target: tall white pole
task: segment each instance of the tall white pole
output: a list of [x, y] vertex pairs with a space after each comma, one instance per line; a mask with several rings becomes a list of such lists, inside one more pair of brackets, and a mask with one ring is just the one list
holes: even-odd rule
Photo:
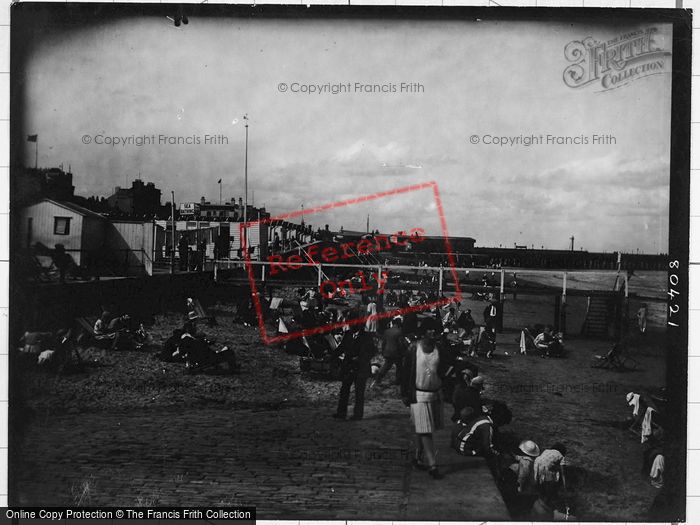
[[[171, 191], [171, 237], [172, 241], [171, 246], [171, 252], [170, 273], [172, 274], [174, 273], [175, 259], [175, 210], [174, 195], [174, 191]], [[182, 254], [179, 255], [182, 257]]]
[[244, 220], [243, 236], [246, 241], [245, 248], [248, 249], [247, 242], [247, 209], [248, 187], [248, 170], [247, 172], [248, 164], [248, 119], [246, 114], [243, 119], [246, 121], [245, 128], [245, 154], [244, 177], [244, 199], [243, 222]]
[[563, 272], [563, 276], [562, 295], [562, 301], [564, 302], [566, 301], [567, 289], [567, 272]]

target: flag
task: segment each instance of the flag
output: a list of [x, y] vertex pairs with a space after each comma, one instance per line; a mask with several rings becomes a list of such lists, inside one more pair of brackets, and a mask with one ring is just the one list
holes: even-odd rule
[[219, 179], [218, 182], [220, 185], [222, 181], [222, 179]]
[[30, 142], [37, 142], [38, 140], [38, 135], [36, 134], [34, 135], [28, 135], [27, 137], [27, 141]]

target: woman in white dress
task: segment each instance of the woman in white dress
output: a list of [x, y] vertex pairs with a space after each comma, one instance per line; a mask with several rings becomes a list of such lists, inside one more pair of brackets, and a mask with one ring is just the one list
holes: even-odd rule
[[415, 430], [415, 455], [412, 462], [415, 467], [421, 469], [427, 469], [429, 474], [435, 479], [441, 479], [442, 475], [438, 470], [432, 433], [443, 428], [442, 383], [442, 372], [439, 353], [434, 341], [432, 333], [425, 336], [411, 345], [409, 349], [403, 371], [401, 390], [404, 403], [410, 407], [411, 420]]

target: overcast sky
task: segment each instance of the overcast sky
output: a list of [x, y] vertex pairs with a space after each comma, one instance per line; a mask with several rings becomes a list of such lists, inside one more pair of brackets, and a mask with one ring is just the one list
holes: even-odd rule
[[[177, 29], [164, 16], [112, 21], [102, 19], [85, 30], [41, 30], [27, 45], [30, 51], [24, 77], [27, 105], [22, 114], [25, 133], [39, 134], [39, 166], [71, 165], [77, 194], [108, 196], [116, 185], [128, 185], [138, 176], [157, 185], [167, 200], [172, 189], [178, 202], [219, 199], [218, 179], [222, 177], [224, 198], [242, 196], [244, 164], [244, 113], [249, 115], [249, 201], [265, 205], [273, 215], [415, 183], [437, 180], [450, 234], [475, 237], [478, 246], [511, 246], [515, 243], [565, 250], [574, 234], [577, 249], [667, 252], [668, 236], [670, 121], [670, 57], [662, 73], [603, 92], [599, 84], [570, 89], [563, 81], [565, 44], [590, 36], [604, 41], [646, 26], [624, 24], [595, 25], [551, 23], [232, 19], [196, 18]], [[377, 201], [360, 209], [343, 208], [323, 217], [306, 217], [316, 227], [330, 222], [331, 228], [364, 229], [368, 213], [371, 227], [386, 231], [410, 229], [420, 222], [439, 234], [434, 199], [426, 191], [407, 194], [389, 205]], [[506, 146], [484, 145], [484, 136], [548, 135], [591, 138], [593, 134], [614, 136], [614, 144]], [[191, 137], [222, 134], [229, 144], [116, 146], [94, 144], [97, 135], [136, 137], [155, 135]], [[354, 93], [355, 84], [421, 83], [424, 89], [417, 93]], [[293, 84], [321, 84], [351, 82], [351, 94], [292, 94]], [[658, 44], [670, 50], [670, 27], [659, 26]], [[24, 162], [34, 165], [34, 143], [25, 143]], [[470, 136], [477, 135], [480, 144], [471, 144]], [[287, 83], [288, 91], [280, 92], [279, 83]]]

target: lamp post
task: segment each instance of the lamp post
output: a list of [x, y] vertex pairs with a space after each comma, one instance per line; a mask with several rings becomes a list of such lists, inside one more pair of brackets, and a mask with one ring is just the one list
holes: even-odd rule
[[[171, 247], [170, 274], [174, 274], [175, 260], [175, 210], [174, 195], [174, 191], [171, 191]], [[182, 254], [179, 255], [182, 257]]]
[[245, 153], [244, 176], [244, 202], [243, 219], [244, 223], [243, 232], [243, 237], [246, 241], [244, 245], [246, 250], [248, 249], [247, 242], [247, 208], [248, 186], [248, 118], [246, 113], [243, 118], [245, 121]]

